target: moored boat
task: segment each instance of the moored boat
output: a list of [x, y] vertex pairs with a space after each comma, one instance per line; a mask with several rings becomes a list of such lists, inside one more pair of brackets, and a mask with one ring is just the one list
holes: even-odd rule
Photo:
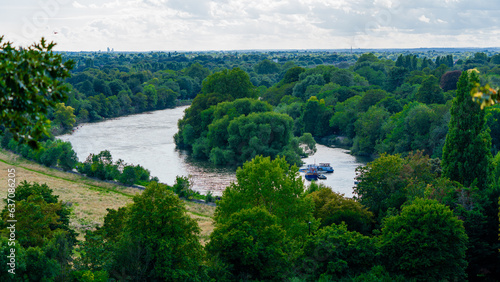
[[318, 174], [315, 172], [307, 172], [305, 175], [305, 179], [310, 181], [314, 180], [318, 180]]
[[305, 174], [305, 179], [310, 181], [314, 180], [318, 180], [318, 175], [319, 175], [316, 167], [314, 166], [308, 165], [308, 169]]
[[330, 163], [320, 163], [317, 167], [319, 171], [322, 171], [328, 173], [333, 173], [334, 171], [335, 170], [331, 167]]

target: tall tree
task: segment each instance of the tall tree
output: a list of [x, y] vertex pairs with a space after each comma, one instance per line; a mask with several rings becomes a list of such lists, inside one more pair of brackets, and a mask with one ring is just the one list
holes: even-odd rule
[[463, 72], [457, 84], [457, 95], [450, 110], [451, 116], [448, 133], [446, 139], [443, 150], [442, 164], [443, 168], [443, 176], [447, 177], [460, 183], [467, 187], [475, 185], [482, 190], [486, 188], [489, 182], [491, 153], [491, 138], [485, 122], [485, 112], [481, 111], [480, 106], [471, 99], [470, 94], [474, 83], [478, 82], [478, 76], [473, 72]]

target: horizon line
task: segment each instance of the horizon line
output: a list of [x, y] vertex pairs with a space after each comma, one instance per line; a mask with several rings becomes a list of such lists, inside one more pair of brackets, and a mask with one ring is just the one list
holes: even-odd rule
[[446, 49], [469, 50], [477, 50], [481, 49], [486, 51], [495, 50], [500, 50], [500, 47], [496, 47], [490, 46], [492, 47], [423, 47], [401, 48], [383, 47], [385, 48], [318, 48], [314, 49], [310, 48], [291, 48], [287, 49], [279, 48], [273, 49], [269, 48], [255, 49], [239, 49], [217, 50], [213, 49], [207, 50], [146, 50], [142, 51], [122, 50], [115, 50], [111, 51], [103, 50], [59, 50], [53, 52], [63, 52], [86, 53], [93, 53], [97, 52], [104, 53], [153, 53], [162, 52], [169, 53], [173, 52], [184, 53], [209, 53], [220, 52], [224, 53], [237, 52], [297, 52], [316, 51], [314, 52], [323, 51], [343, 51], [347, 52], [374, 51], [386, 51], [393, 50], [403, 51], [422, 50], [441, 50]]

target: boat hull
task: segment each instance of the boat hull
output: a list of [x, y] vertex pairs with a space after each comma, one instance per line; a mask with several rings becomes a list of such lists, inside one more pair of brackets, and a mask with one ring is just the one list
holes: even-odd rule
[[305, 179], [310, 181], [314, 180], [318, 180], [318, 175], [316, 174], [306, 174], [305, 177]]

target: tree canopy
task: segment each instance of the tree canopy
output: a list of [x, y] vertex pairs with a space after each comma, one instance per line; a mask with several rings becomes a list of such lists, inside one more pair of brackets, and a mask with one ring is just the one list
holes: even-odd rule
[[38, 147], [38, 140], [44, 136], [48, 136], [50, 123], [46, 115], [50, 108], [54, 107], [59, 103], [64, 102], [67, 97], [68, 87], [61, 81], [70, 76], [69, 72], [75, 64], [70, 60], [64, 61], [61, 54], [51, 52], [56, 43], [47, 43], [43, 37], [40, 43], [33, 44], [27, 48], [14, 48], [12, 42], [2, 42], [5, 37], [1, 36], [0, 41], [0, 95], [0, 122], [13, 136], [16, 141], [20, 140], [29, 144], [33, 147]]
[[236, 173], [237, 183], [234, 183], [227, 187], [223, 194], [222, 198], [218, 203], [215, 215], [215, 221], [219, 224], [226, 222], [232, 214], [241, 210], [256, 207], [263, 207], [271, 214], [277, 217], [278, 224], [281, 225], [290, 237], [303, 237], [307, 235], [308, 231], [308, 222], [312, 220], [313, 204], [312, 199], [305, 197], [303, 180], [298, 176], [298, 168], [295, 166], [290, 167], [284, 158], [277, 158], [273, 160], [268, 157], [256, 156], [253, 160], [245, 163], [242, 168], [239, 168]]
[[466, 278], [465, 270], [467, 263], [465, 259], [465, 253], [468, 239], [462, 221], [457, 218], [449, 208], [433, 200], [417, 199], [403, 208], [401, 214], [388, 217], [383, 224], [381, 237], [379, 242], [385, 265], [390, 270], [403, 275], [408, 278], [420, 281], [462, 280]]

